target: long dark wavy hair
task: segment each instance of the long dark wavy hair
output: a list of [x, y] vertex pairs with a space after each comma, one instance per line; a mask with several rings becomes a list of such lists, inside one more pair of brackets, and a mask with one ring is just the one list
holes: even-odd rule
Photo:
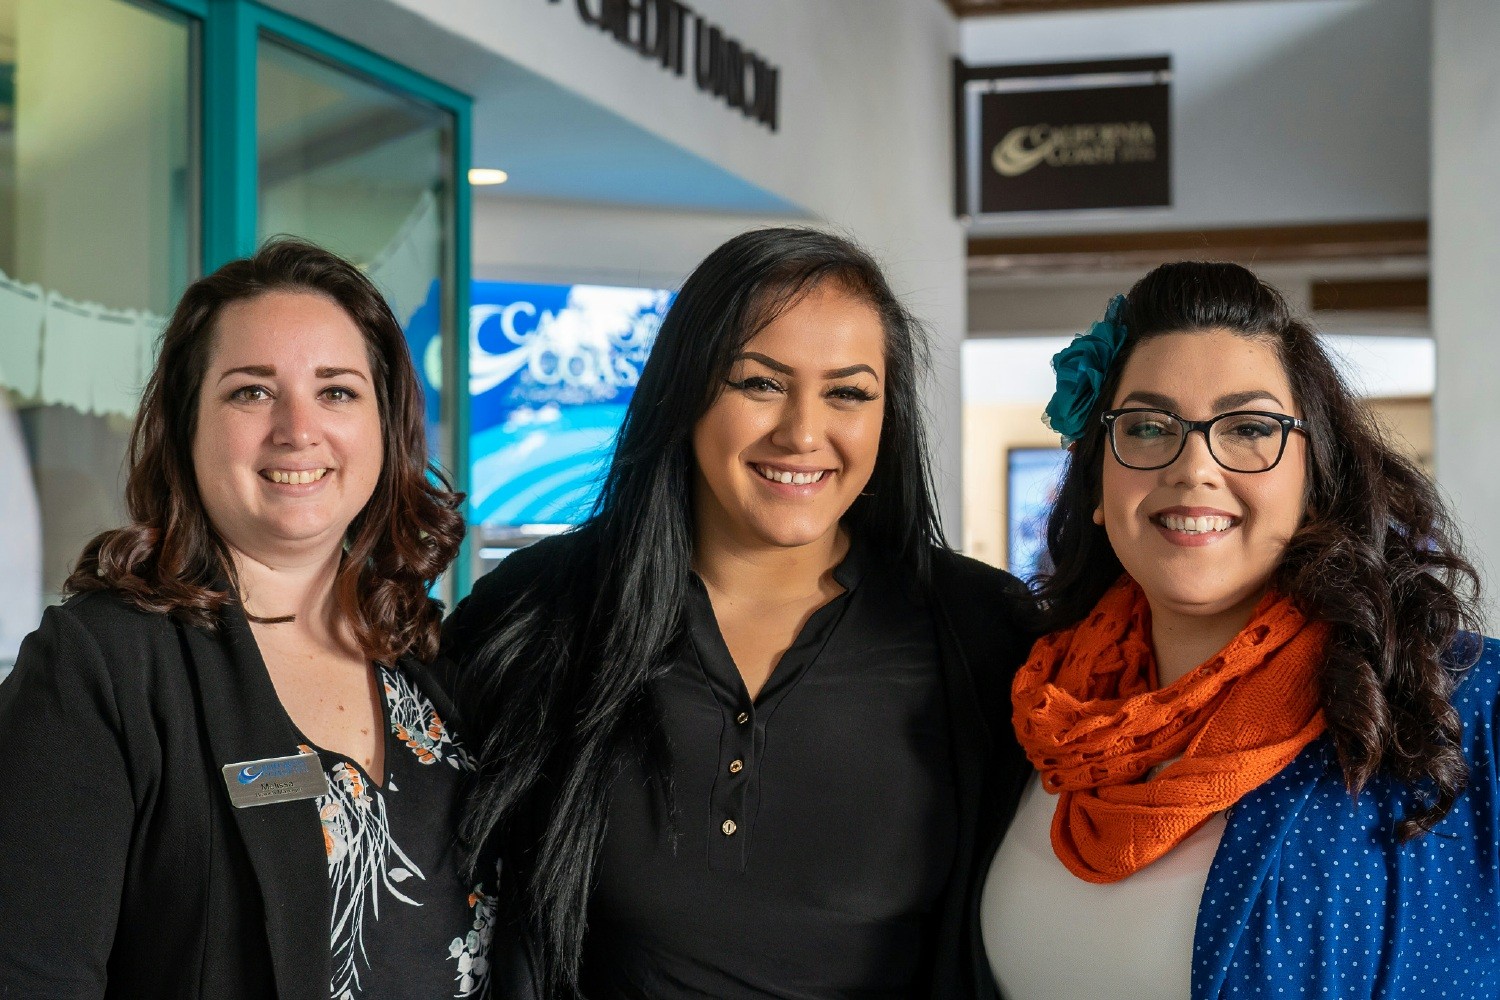
[[663, 742], [648, 684], [664, 672], [681, 629], [694, 549], [692, 429], [721, 392], [734, 358], [750, 338], [811, 290], [830, 282], [876, 308], [885, 332], [885, 419], [870, 483], [842, 518], [848, 529], [922, 581], [927, 578], [931, 553], [942, 541], [926, 455], [920, 395], [926, 360], [922, 330], [894, 295], [873, 258], [846, 239], [808, 228], [769, 228], [740, 234], [715, 250], [690, 274], [664, 321], [637, 385], [595, 510], [529, 589], [465, 655], [456, 693], [468, 734], [482, 736], [477, 784], [463, 824], [473, 875], [494, 852], [518, 872], [548, 995], [577, 995], [587, 907], [605, 827], [614, 764], [633, 752], [647, 763], [667, 818], [673, 812]]
[[1467, 783], [1467, 766], [1460, 750], [1461, 723], [1449, 700], [1459, 674], [1477, 655], [1479, 579], [1461, 548], [1453, 521], [1430, 478], [1392, 447], [1370, 411], [1349, 390], [1308, 324], [1294, 314], [1280, 294], [1242, 266], [1226, 263], [1181, 262], [1159, 266], [1134, 285], [1122, 317], [1128, 333], [1068, 464], [1046, 534], [1054, 570], [1038, 586], [1048, 631], [1080, 622], [1124, 571], [1103, 528], [1091, 520], [1101, 498], [1103, 462], [1112, 460], [1100, 414], [1111, 406], [1125, 366], [1139, 344], [1166, 333], [1223, 330], [1274, 344], [1309, 432], [1307, 516], [1287, 546], [1273, 582], [1311, 618], [1329, 623], [1332, 629], [1321, 674], [1321, 703], [1347, 786], [1354, 795], [1384, 770], [1414, 790], [1415, 802], [1396, 830], [1403, 841], [1428, 831], [1445, 816]]
[[163, 335], [159, 356], [143, 394], [129, 446], [126, 502], [131, 524], [99, 534], [86, 545], [64, 588], [71, 593], [111, 589], [142, 610], [170, 615], [199, 628], [216, 629], [226, 604], [238, 601], [238, 577], [227, 548], [210, 523], [199, 493], [192, 458], [200, 392], [214, 344], [216, 322], [225, 306], [277, 290], [324, 295], [342, 307], [363, 334], [370, 361], [384, 444], [384, 460], [373, 494], [347, 530], [345, 552], [334, 583], [337, 606], [367, 657], [388, 662], [408, 652], [430, 660], [438, 649], [441, 606], [429, 597], [429, 588], [454, 557], [464, 533], [461, 499], [427, 459], [423, 396], [400, 325], [373, 284], [351, 263], [309, 242], [285, 237], [269, 241], [249, 258], [233, 261], [192, 284], [181, 298]]

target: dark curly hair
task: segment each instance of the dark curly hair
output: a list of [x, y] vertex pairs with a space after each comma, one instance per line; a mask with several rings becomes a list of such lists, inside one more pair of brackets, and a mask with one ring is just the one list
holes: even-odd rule
[[1066, 628], [1082, 620], [1124, 571], [1104, 531], [1090, 516], [1100, 502], [1107, 436], [1099, 415], [1110, 407], [1126, 364], [1139, 344], [1163, 334], [1218, 330], [1273, 343], [1309, 429], [1307, 516], [1284, 552], [1273, 582], [1311, 618], [1329, 623], [1332, 630], [1321, 675], [1321, 703], [1347, 786], [1355, 795], [1378, 773], [1385, 771], [1414, 790], [1415, 802], [1396, 830], [1403, 841], [1428, 831], [1445, 816], [1467, 784], [1468, 769], [1459, 747], [1461, 723], [1449, 700], [1455, 682], [1478, 655], [1479, 579], [1461, 547], [1453, 521], [1430, 478], [1392, 447], [1371, 413], [1350, 391], [1306, 322], [1294, 314], [1280, 294], [1245, 268], [1229, 263], [1183, 262], [1158, 266], [1130, 289], [1122, 318], [1128, 332], [1070, 459], [1046, 533], [1054, 570], [1037, 583], [1047, 631]]
[[193, 626], [214, 630], [226, 605], [239, 602], [237, 577], [226, 547], [211, 525], [200, 498], [192, 460], [199, 396], [214, 342], [216, 322], [224, 306], [275, 291], [302, 291], [326, 296], [342, 307], [362, 333], [369, 356], [383, 435], [384, 461], [372, 496], [347, 529], [345, 553], [335, 581], [336, 603], [366, 656], [388, 662], [408, 652], [430, 660], [438, 650], [441, 608], [428, 591], [456, 554], [464, 532], [460, 495], [450, 491], [447, 479], [428, 463], [423, 396], [400, 325], [375, 287], [353, 264], [307, 241], [284, 237], [267, 242], [251, 257], [230, 262], [187, 288], [164, 333], [157, 362], [146, 386], [130, 440], [126, 502], [131, 524], [98, 535], [86, 545], [64, 588], [70, 593], [111, 589], [142, 610], [171, 615]]

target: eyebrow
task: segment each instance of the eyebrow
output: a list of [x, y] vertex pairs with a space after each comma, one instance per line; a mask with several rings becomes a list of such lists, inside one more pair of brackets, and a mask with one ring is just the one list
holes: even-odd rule
[[[1227, 394], [1214, 400], [1213, 409], [1217, 412], [1230, 411], [1257, 400], [1268, 399], [1283, 407], [1287, 405], [1277, 396], [1268, 390], [1257, 389]], [[1170, 397], [1151, 392], [1135, 391], [1125, 397], [1124, 403], [1135, 401], [1149, 407], [1172, 410], [1179, 404]]]
[[368, 382], [368, 377], [361, 371], [345, 367], [319, 367], [315, 372], [315, 377], [321, 379], [334, 378], [348, 376], [353, 376]]
[[[221, 374], [218, 381], [222, 382], [226, 378], [236, 374], [246, 374], [254, 377], [269, 378], [276, 376], [276, 370], [274, 366], [266, 365], [246, 365], [227, 370]], [[315, 369], [315, 377], [319, 379], [326, 379], [347, 376], [353, 376], [368, 382], [368, 377], [362, 372], [355, 369], [343, 367], [330, 367], [326, 366]]]
[[251, 365], [232, 368], [221, 373], [218, 381], [222, 382], [226, 378], [236, 374], [245, 374], [257, 377], [274, 377], [276, 369], [272, 366], [260, 365]]
[[[786, 375], [795, 375], [795, 369], [758, 352], [743, 352], [734, 359], [735, 361], [748, 360], [755, 361], [779, 373]], [[864, 371], [879, 381], [879, 377], [872, 367], [866, 364], [856, 364], [850, 366], [822, 371], [822, 377], [826, 380], [833, 380], [847, 377]]]

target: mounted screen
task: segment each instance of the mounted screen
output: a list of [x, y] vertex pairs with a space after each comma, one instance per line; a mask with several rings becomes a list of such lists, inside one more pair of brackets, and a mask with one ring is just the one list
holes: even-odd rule
[[1037, 576], [1052, 571], [1046, 549], [1046, 528], [1069, 453], [1061, 448], [1010, 448], [1007, 453], [1007, 567], [1012, 574], [1029, 584]]
[[580, 522], [591, 510], [613, 451], [614, 441], [643, 365], [674, 294], [666, 290], [585, 285], [561, 285], [476, 281], [472, 286], [470, 318], [471, 472], [470, 517], [486, 537], [546, 534]]

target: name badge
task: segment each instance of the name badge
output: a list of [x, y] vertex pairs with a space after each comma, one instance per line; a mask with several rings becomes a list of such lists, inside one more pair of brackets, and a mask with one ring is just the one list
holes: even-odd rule
[[327, 778], [316, 753], [307, 752], [293, 755], [224, 765], [222, 771], [232, 805], [239, 808], [314, 798], [329, 793]]

